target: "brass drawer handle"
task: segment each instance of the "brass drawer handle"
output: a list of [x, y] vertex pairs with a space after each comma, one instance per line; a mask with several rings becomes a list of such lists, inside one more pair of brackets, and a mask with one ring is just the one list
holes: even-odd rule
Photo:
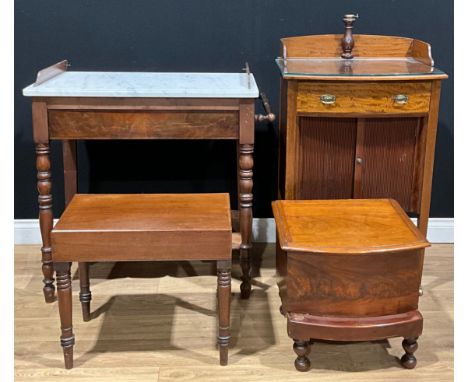
[[334, 95], [326, 94], [320, 96], [320, 102], [325, 105], [331, 105], [335, 104], [336, 100], [336, 96]]
[[404, 105], [408, 103], [409, 98], [407, 95], [401, 94], [399, 94], [392, 97], [395, 103], [395, 104], [400, 105]]

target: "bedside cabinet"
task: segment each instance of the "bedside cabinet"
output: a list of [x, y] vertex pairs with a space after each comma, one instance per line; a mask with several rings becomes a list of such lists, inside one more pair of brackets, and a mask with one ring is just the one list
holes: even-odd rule
[[438, 116], [441, 81], [448, 76], [434, 67], [429, 44], [415, 39], [389, 36], [354, 35], [352, 58], [342, 58], [342, 35], [317, 35], [286, 38], [281, 40], [281, 56], [276, 60], [281, 72], [279, 199], [310, 199], [391, 198], [396, 200], [406, 212], [418, 217], [418, 225], [422, 233], [426, 236], [430, 204], [432, 175]]

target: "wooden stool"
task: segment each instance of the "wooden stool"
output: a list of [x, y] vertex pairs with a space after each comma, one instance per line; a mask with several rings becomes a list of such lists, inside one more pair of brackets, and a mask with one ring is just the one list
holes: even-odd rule
[[[217, 261], [218, 289], [217, 288], [219, 325], [218, 340], [221, 365], [227, 365], [230, 334], [231, 253], [232, 242], [239, 248], [240, 240], [236, 235], [233, 239], [231, 224], [231, 214], [228, 194], [183, 194], [173, 195], [155, 194], [98, 195], [81, 194], [75, 195], [52, 232], [52, 253], [57, 281], [58, 299], [62, 333], [61, 338], [65, 361], [65, 366], [68, 370], [73, 367], [73, 355], [74, 335], [72, 329], [72, 301], [70, 267], [72, 261], [84, 262], [117, 261], [145, 261], [210, 260]], [[81, 286], [81, 299], [84, 319], [88, 321], [91, 296], [88, 278]]]
[[277, 261], [278, 283], [282, 304], [281, 311], [287, 318], [288, 335], [294, 340], [294, 350], [297, 355], [295, 362], [296, 370], [307, 371], [310, 367], [309, 353], [311, 340], [352, 341], [368, 341], [404, 336], [403, 346], [405, 353], [401, 359], [402, 366], [413, 369], [416, 365], [417, 338], [422, 334], [423, 319], [418, 309], [418, 305], [425, 247], [430, 245], [394, 200], [356, 200], [322, 200], [304, 201], [290, 200], [273, 202], [273, 210], [277, 228]]

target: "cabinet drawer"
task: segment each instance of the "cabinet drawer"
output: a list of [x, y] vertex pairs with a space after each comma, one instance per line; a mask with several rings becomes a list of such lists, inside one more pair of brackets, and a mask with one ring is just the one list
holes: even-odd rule
[[384, 83], [350, 83], [298, 82], [297, 113], [331, 113], [335, 114], [366, 113], [428, 113], [431, 94], [431, 82], [406, 82]]

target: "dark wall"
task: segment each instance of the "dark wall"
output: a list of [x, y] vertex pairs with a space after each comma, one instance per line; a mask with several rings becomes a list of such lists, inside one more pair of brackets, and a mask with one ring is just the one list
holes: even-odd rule
[[[32, 218], [37, 217], [34, 149], [32, 141], [30, 100], [21, 95], [21, 89], [34, 81], [37, 70], [66, 58], [72, 63], [72, 70], [133, 71], [239, 71], [248, 60], [260, 88], [269, 95], [274, 110], [278, 112], [279, 74], [274, 62], [279, 50], [279, 38], [287, 36], [310, 34], [343, 33], [342, 14], [358, 11], [360, 17], [355, 26], [355, 33], [397, 35], [417, 38], [431, 43], [436, 66], [448, 73], [451, 78], [443, 83], [434, 175], [431, 217], [453, 217], [453, 2], [436, 0], [330, 0], [324, 1], [302, 0], [289, 1], [269, 0], [112, 0], [102, 1], [80, 0], [15, 0], [15, 218]], [[235, 145], [231, 142], [178, 142], [155, 141], [151, 142], [79, 142], [79, 192], [172, 192], [235, 191]], [[277, 149], [275, 125], [257, 125], [256, 136], [254, 178], [254, 217], [271, 217], [270, 202], [275, 196]], [[63, 185], [60, 144], [53, 143], [54, 208], [56, 216], [63, 210]]]

